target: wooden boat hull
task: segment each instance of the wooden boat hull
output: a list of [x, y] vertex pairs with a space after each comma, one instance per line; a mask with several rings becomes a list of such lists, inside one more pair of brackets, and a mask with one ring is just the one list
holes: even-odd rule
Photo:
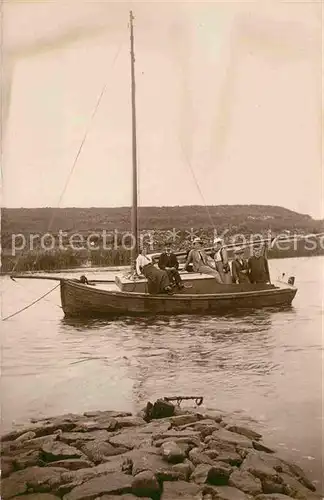
[[261, 290], [216, 293], [212, 294], [190, 294], [186, 293], [171, 295], [151, 295], [143, 293], [135, 293], [105, 290], [95, 286], [87, 285], [63, 279], [60, 285], [62, 306], [65, 316], [89, 317], [142, 315], [157, 314], [168, 314], [172, 315], [183, 314], [215, 314], [230, 310], [284, 306], [290, 304], [298, 291], [295, 287], [281, 283], [278, 286]]

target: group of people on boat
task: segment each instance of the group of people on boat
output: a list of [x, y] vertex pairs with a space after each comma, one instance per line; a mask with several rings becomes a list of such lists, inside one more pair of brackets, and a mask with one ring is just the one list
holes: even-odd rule
[[[244, 249], [240, 247], [234, 248], [234, 258], [230, 264], [227, 251], [221, 238], [215, 238], [213, 251], [208, 255], [204, 249], [200, 238], [195, 238], [193, 242], [192, 247], [187, 253], [184, 270], [188, 272], [194, 272], [212, 275], [219, 284], [239, 284], [243, 283], [262, 284], [270, 283], [270, 278], [268, 262], [261, 247], [254, 247], [253, 254], [247, 261], [244, 257]], [[148, 282], [148, 292], [152, 294], [165, 293], [170, 294], [174, 293], [175, 289], [182, 290], [184, 287], [179, 271], [179, 263], [177, 257], [171, 250], [171, 245], [167, 243], [164, 251], [160, 256], [158, 262], [158, 267], [155, 266], [152, 258], [147, 253], [147, 248], [143, 245], [136, 260], [136, 271], [137, 275], [146, 277]]]

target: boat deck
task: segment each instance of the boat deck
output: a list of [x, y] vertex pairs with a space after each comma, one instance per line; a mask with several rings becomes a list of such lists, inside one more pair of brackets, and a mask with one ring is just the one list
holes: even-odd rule
[[[199, 294], [230, 293], [265, 290], [268, 289], [273, 289], [274, 285], [243, 283], [245, 284], [221, 284], [217, 283], [214, 277], [210, 275], [198, 273], [185, 273], [181, 275], [184, 286], [182, 290], [175, 292], [180, 295], [188, 294], [193, 295]], [[117, 286], [120, 291], [127, 292], [148, 293], [147, 280], [146, 278], [139, 278], [135, 279], [122, 276], [116, 276], [115, 281]]]

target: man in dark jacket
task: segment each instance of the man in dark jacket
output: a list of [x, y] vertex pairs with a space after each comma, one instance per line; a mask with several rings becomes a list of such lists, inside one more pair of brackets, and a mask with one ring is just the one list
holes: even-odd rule
[[246, 259], [244, 259], [244, 252], [243, 248], [238, 247], [234, 249], [234, 259], [232, 262], [232, 277], [233, 283], [240, 284], [245, 283], [249, 283], [250, 281], [248, 277], [248, 263]]
[[270, 276], [269, 271], [268, 262], [264, 255], [261, 255], [261, 248], [255, 248], [253, 256], [249, 258], [248, 263], [248, 272], [249, 278], [251, 283], [270, 283]]
[[178, 269], [179, 265], [177, 258], [175, 254], [171, 252], [171, 245], [167, 243], [165, 247], [165, 251], [160, 255], [158, 263], [158, 267], [163, 270], [166, 270], [168, 274], [170, 282], [175, 285], [180, 289], [184, 288]]

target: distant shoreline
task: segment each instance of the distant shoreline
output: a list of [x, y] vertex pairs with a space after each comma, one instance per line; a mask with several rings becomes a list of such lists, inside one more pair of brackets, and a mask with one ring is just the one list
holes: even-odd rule
[[[60, 255], [52, 255], [44, 253], [38, 256], [37, 268], [35, 265], [35, 255], [31, 253], [24, 254], [23, 256], [17, 256], [9, 262], [7, 257], [2, 256], [2, 267], [0, 273], [1, 276], [9, 275], [13, 272], [22, 272], [28, 274], [46, 273], [50, 274], [60, 272], [65, 272], [74, 273], [119, 271], [128, 270], [130, 266], [130, 254], [127, 257], [128, 262], [117, 265], [113, 263], [106, 262], [95, 259], [96, 262], [88, 265], [82, 264], [82, 257], [79, 261], [77, 256], [73, 256], [76, 258], [75, 265], [68, 265], [70, 262], [62, 263], [60, 259]], [[324, 256], [324, 249], [318, 248], [310, 251], [292, 250], [278, 250], [276, 249], [268, 251], [268, 260], [291, 258]], [[19, 263], [14, 267], [17, 262]]]

